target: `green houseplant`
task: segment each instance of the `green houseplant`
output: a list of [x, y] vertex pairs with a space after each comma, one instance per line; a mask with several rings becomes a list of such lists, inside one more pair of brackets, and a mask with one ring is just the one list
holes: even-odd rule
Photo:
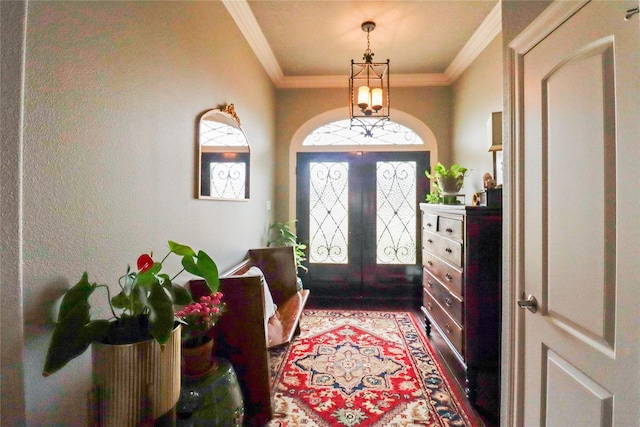
[[454, 164], [449, 168], [445, 167], [442, 163], [438, 162], [433, 169], [433, 173], [425, 171], [426, 177], [430, 180], [436, 180], [433, 184], [435, 191], [427, 195], [426, 201], [430, 203], [437, 203], [452, 204], [456, 203], [456, 199], [455, 195], [458, 194], [463, 185], [468, 169], [458, 164]]
[[[294, 253], [297, 270], [309, 271], [303, 263], [306, 259], [305, 253], [306, 245], [299, 242], [295, 233], [291, 229], [291, 224], [296, 222], [296, 219], [285, 222], [275, 222], [270, 225], [269, 230], [269, 238], [267, 244], [268, 247], [273, 247], [290, 246], [294, 247]], [[302, 280], [298, 275], [298, 288], [302, 289]]]
[[[169, 253], [159, 262], [155, 262], [150, 254], [143, 254], [138, 259], [136, 272], [127, 267], [126, 273], [119, 278], [120, 292], [111, 298], [108, 286], [89, 282], [87, 272], [83, 274], [81, 280], [64, 294], [53, 334], [48, 349], [43, 372], [44, 376], [51, 375], [63, 367], [74, 358], [84, 353], [92, 343], [111, 344], [130, 344], [153, 339], [161, 345], [166, 343], [179, 320], [174, 314], [174, 305], [188, 305], [192, 300], [190, 293], [183, 287], [172, 282], [183, 270], [204, 279], [212, 293], [217, 292], [219, 285], [218, 268], [214, 261], [203, 251], [195, 252], [191, 247], [168, 241]], [[112, 316], [107, 319], [92, 319], [89, 299], [97, 289], [105, 290]], [[182, 257], [182, 269], [172, 277], [162, 272], [163, 262], [172, 254]]]

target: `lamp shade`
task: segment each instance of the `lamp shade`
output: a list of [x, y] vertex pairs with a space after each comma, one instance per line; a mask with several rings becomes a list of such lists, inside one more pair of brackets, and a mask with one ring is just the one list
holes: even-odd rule
[[380, 88], [376, 88], [372, 90], [372, 93], [371, 108], [376, 111], [380, 110], [383, 106], [383, 90]]
[[358, 107], [362, 109], [364, 109], [368, 108], [369, 104], [369, 87], [365, 86], [361, 86], [358, 88], [357, 103]]
[[502, 151], [502, 112], [492, 112], [487, 123], [487, 136], [489, 144], [489, 152], [498, 151]]

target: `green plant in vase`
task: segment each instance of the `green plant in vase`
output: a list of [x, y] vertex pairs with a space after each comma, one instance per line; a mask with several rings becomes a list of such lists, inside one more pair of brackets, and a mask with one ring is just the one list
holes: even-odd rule
[[457, 164], [453, 164], [450, 168], [445, 167], [442, 163], [438, 162], [433, 169], [433, 173], [425, 171], [426, 177], [430, 180], [435, 180], [432, 186], [437, 190], [427, 195], [426, 200], [430, 203], [457, 204], [456, 196], [464, 184], [464, 179], [468, 171], [468, 169]]
[[[108, 286], [91, 283], [86, 272], [82, 276], [81, 280], [64, 294], [53, 334], [49, 346], [43, 371], [44, 376], [51, 375], [63, 367], [70, 361], [84, 353], [92, 343], [111, 344], [131, 344], [154, 339], [161, 345], [166, 343], [179, 320], [174, 313], [174, 305], [186, 305], [193, 302], [189, 291], [173, 282], [177, 276], [186, 271], [205, 280], [211, 293], [217, 293], [219, 285], [218, 268], [214, 261], [203, 251], [195, 252], [191, 247], [168, 241], [169, 253], [159, 262], [154, 262], [152, 254], [142, 254], [137, 261], [137, 270], [133, 271], [128, 266], [125, 274], [119, 278], [120, 292], [112, 298]], [[90, 298], [97, 289], [104, 290], [112, 315], [105, 319], [92, 319]], [[181, 257], [182, 269], [172, 277], [162, 272], [163, 262], [172, 254]]]

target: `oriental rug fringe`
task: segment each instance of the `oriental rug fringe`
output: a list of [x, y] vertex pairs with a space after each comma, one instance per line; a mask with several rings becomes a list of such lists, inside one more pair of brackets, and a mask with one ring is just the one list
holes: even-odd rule
[[465, 427], [482, 425], [453, 388], [443, 368], [439, 366], [425, 336], [412, 314], [403, 312], [352, 311], [335, 310], [305, 310], [300, 321], [301, 333], [290, 346], [270, 351], [275, 415], [268, 427], [293, 427], [334, 426], [357, 427], [384, 426], [394, 427], [425, 426], [442, 427], [446, 426]]

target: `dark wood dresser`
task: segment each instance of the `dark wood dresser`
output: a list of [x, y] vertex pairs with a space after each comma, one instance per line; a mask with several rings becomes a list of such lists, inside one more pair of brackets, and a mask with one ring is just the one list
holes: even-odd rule
[[426, 331], [429, 336], [432, 327], [438, 330], [465, 372], [466, 392], [471, 403], [475, 405], [478, 391], [478, 375], [484, 371], [490, 371], [494, 379], [499, 377], [500, 359], [502, 214], [501, 209], [458, 205], [439, 205], [422, 203], [421, 207], [422, 213], [423, 311], [426, 317]]

